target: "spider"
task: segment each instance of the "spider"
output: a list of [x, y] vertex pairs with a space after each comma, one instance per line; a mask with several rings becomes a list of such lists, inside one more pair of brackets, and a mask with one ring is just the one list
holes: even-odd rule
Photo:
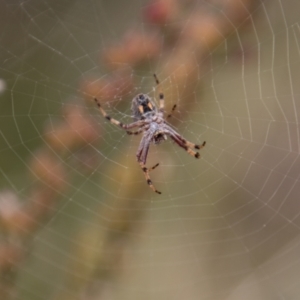
[[[158, 144], [167, 139], [167, 135], [179, 146], [186, 150], [191, 155], [198, 159], [200, 156], [199, 152], [192, 151], [192, 148], [196, 149], [200, 149], [204, 147], [206, 143], [205, 141], [200, 145], [198, 145], [188, 141], [171, 127], [168, 124], [166, 120], [171, 117], [176, 108], [176, 103], [173, 107], [170, 114], [165, 119], [164, 112], [164, 105], [165, 107], [164, 95], [161, 90], [159, 93], [159, 108], [157, 108], [155, 102], [146, 94], [139, 94], [133, 98], [131, 107], [133, 115], [134, 122], [129, 124], [125, 124], [109, 116], [103, 108], [97, 98], [94, 99], [103, 117], [105, 118], [113, 124], [118, 126], [124, 130], [126, 130], [129, 135], [137, 135], [143, 132], [143, 136], [137, 151], [136, 156], [138, 162], [145, 176], [148, 185], [155, 193], [162, 194], [154, 186], [151, 180], [149, 173], [160, 165], [158, 163], [149, 169], [145, 166], [149, 149], [151, 143]], [[160, 83], [155, 73], [154, 79], [158, 87]], [[128, 131], [133, 128], [138, 128], [137, 131]]]

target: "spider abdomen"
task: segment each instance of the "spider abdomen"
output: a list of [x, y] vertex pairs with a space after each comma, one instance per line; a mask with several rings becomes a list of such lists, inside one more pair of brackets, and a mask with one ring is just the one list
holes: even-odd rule
[[132, 102], [132, 107], [131, 107], [134, 119], [137, 120], [142, 120], [147, 119], [152, 116], [157, 112], [156, 106], [152, 99], [146, 94], [140, 94], [135, 97], [134, 98]]

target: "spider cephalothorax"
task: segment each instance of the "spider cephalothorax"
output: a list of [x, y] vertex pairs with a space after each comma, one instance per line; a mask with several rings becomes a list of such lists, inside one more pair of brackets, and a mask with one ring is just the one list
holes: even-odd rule
[[[145, 166], [149, 149], [151, 143], [159, 144], [161, 142], [167, 139], [167, 135], [177, 144], [190, 154], [196, 158], [200, 158], [200, 154], [191, 149], [200, 149], [205, 146], [206, 142], [204, 142], [200, 145], [195, 144], [188, 141], [167, 124], [164, 114], [164, 95], [161, 91], [159, 94], [159, 108], [158, 110], [154, 102], [147, 94], [138, 94], [132, 101], [132, 111], [135, 122], [128, 124], [124, 124], [110, 117], [101, 106], [100, 102], [95, 97], [95, 101], [100, 111], [104, 117], [112, 123], [127, 131], [127, 133], [136, 135], [143, 132], [143, 136], [136, 154], [137, 160], [143, 171], [147, 182], [151, 189], [156, 193], [161, 194], [154, 186], [150, 178], [149, 172], [155, 169], [160, 164], [157, 164], [150, 169]], [[170, 118], [177, 105], [174, 105], [170, 114], [166, 118]], [[156, 75], [154, 73], [154, 77], [157, 85], [159, 85], [159, 81]], [[138, 128], [136, 132], [128, 131], [133, 128]]]

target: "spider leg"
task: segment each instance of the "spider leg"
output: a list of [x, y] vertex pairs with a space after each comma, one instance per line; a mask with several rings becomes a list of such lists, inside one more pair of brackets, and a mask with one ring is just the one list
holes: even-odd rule
[[177, 137], [181, 140], [183, 144], [184, 144], [188, 147], [190, 148], [194, 148], [199, 150], [203, 148], [206, 144], [206, 141], [204, 141], [201, 145], [195, 144], [191, 142], [188, 141], [181, 136], [179, 134]]
[[[200, 153], [198, 152], [196, 152], [189, 148], [188, 143], [191, 143], [182, 138], [181, 140], [177, 135], [171, 134], [173, 133], [168, 133], [175, 143], [181, 147], [185, 150], [187, 151], [187, 153], [196, 158], [200, 158]], [[201, 145], [201, 149], [203, 147], [205, 147]], [[204, 144], [205, 146], [205, 141]]]
[[136, 155], [137, 159], [138, 162], [143, 172], [147, 183], [151, 189], [155, 192], [159, 194], [161, 194], [161, 192], [156, 189], [153, 184], [150, 177], [149, 172], [153, 170], [159, 165], [158, 163], [151, 168], [147, 168], [145, 164], [146, 162], [149, 149], [151, 140], [151, 138], [147, 137], [143, 137], [143, 139], [142, 139], [138, 150]]
[[144, 120], [140, 120], [129, 124], [124, 124], [121, 122], [109, 116], [106, 112], [102, 107], [100, 103], [97, 98], [94, 98], [95, 101], [100, 111], [104, 118], [105, 118], [111, 123], [120, 127], [125, 130], [130, 129], [136, 127], [144, 126], [145, 122]]
[[143, 125], [145, 126], [141, 126], [137, 131], [127, 131], [127, 134], [132, 135], [137, 135], [144, 131], [148, 130], [149, 129], [149, 125]]
[[158, 162], [157, 164], [152, 167], [149, 169], [148, 170], [149, 172], [153, 170], [160, 165], [159, 164]]
[[169, 114], [168, 116], [167, 114], [167, 118], [173, 117], [172, 116], [177, 106], [175, 103], [170, 113]]
[[159, 164], [157, 164], [151, 168], [149, 169], [147, 168], [143, 162], [139, 161], [139, 163], [141, 167], [141, 168], [144, 173], [147, 183], [151, 189], [155, 192], [159, 194], [161, 194], [161, 192], [156, 189], [153, 184], [150, 177], [149, 172], [155, 169]]
[[[165, 124], [164, 126], [166, 133], [170, 135], [171, 137], [174, 136], [173, 141], [175, 137], [180, 143], [181, 144], [186, 147], [191, 148], [197, 149], [199, 150], [203, 148], [206, 144], [206, 141], [204, 141], [201, 145], [193, 143], [187, 140], [182, 136], [178, 133], [172, 128], [169, 125]], [[176, 143], [178, 144], [177, 141]]]
[[142, 126], [141, 128], [136, 131], [127, 131], [127, 134], [132, 135], [137, 135], [141, 133], [144, 129]]
[[[164, 98], [164, 94], [160, 88], [159, 90], [159, 111], [163, 113], [164, 111], [165, 103]], [[158, 79], [156, 74], [153, 74], [155, 80], [158, 87], [160, 87], [160, 81]]]

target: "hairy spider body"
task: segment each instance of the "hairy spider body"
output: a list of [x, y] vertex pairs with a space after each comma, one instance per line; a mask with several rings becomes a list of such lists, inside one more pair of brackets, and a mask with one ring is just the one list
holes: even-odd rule
[[157, 112], [157, 109], [155, 104], [151, 98], [148, 95], [144, 94], [140, 94], [133, 98], [132, 103], [131, 109], [133, 114], [133, 117], [135, 121], [145, 119], [150, 116], [154, 116]]
[[[200, 145], [195, 144], [188, 141], [184, 138], [171, 127], [167, 123], [164, 117], [164, 95], [161, 91], [159, 94], [159, 110], [154, 102], [147, 94], [139, 94], [133, 98], [131, 107], [133, 115], [134, 122], [129, 124], [124, 124], [119, 121], [112, 118], [105, 112], [100, 103], [96, 98], [94, 99], [100, 111], [105, 118], [113, 124], [118, 126], [127, 131], [128, 134], [132, 135], [132, 134], [136, 135], [143, 132], [143, 136], [142, 138], [136, 154], [137, 160], [145, 176], [147, 183], [154, 192], [161, 194], [154, 186], [150, 178], [149, 172], [155, 169], [160, 164], [157, 164], [150, 169], [145, 166], [149, 149], [151, 143], [158, 144], [167, 139], [167, 135], [179, 146], [188, 152], [188, 153], [196, 158], [200, 158], [200, 154], [191, 149], [200, 149], [205, 146], [206, 142], [204, 142]], [[167, 118], [171, 117], [177, 105], [174, 105], [171, 112], [167, 117]], [[157, 85], [159, 85], [159, 81], [156, 75], [154, 73], [154, 77]], [[133, 128], [138, 128], [136, 132], [129, 131]]]

